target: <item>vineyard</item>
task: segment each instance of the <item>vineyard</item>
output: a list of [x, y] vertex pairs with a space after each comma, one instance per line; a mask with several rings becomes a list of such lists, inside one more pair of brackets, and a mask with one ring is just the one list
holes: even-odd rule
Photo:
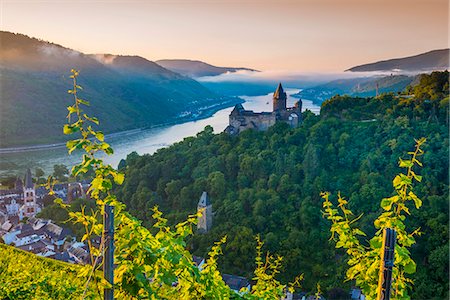
[[[80, 266], [70, 264], [47, 258], [37, 256], [31, 253], [23, 251], [0, 243], [0, 299], [66, 299], [79, 298], [83, 295], [85, 282], [84, 278], [77, 277]], [[93, 299], [100, 298], [100, 291], [89, 289], [86, 292], [86, 299]]]

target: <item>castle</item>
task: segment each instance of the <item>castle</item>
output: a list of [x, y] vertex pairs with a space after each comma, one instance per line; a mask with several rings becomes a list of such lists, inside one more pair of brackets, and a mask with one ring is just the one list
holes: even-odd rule
[[258, 113], [249, 110], [245, 110], [241, 104], [237, 104], [229, 115], [229, 124], [224, 131], [232, 135], [237, 134], [247, 129], [252, 129], [260, 131], [264, 131], [277, 122], [283, 122], [287, 123], [292, 127], [296, 127], [301, 123], [302, 119], [301, 111], [302, 107], [302, 101], [300, 100], [295, 103], [294, 107], [287, 108], [287, 96], [283, 89], [283, 88], [280, 82], [273, 96], [273, 112], [264, 112]]

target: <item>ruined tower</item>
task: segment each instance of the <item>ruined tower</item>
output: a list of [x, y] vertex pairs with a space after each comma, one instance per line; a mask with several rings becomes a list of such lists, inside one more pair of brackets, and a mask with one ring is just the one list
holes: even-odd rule
[[197, 212], [200, 212], [202, 215], [198, 217], [198, 222], [197, 226], [198, 232], [202, 233], [206, 233], [207, 232], [211, 229], [212, 225], [212, 215], [213, 215], [211, 202], [207, 192], [204, 191], [202, 194], [198, 203]]
[[274, 112], [281, 111], [286, 111], [286, 106], [287, 96], [282, 87], [281, 83], [280, 82], [273, 96], [273, 110]]

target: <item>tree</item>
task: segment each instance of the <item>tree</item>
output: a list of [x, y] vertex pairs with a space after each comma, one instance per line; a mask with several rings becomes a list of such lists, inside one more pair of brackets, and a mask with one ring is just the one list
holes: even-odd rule
[[0, 179], [0, 186], [4, 186], [10, 189], [14, 188], [15, 183], [17, 179], [17, 177], [15, 176], [8, 176], [8, 177]]
[[368, 299], [375, 299], [377, 295], [377, 290], [382, 247], [383, 229], [388, 228], [395, 229], [397, 236], [397, 243], [395, 247], [395, 258], [393, 270], [391, 290], [392, 299], [409, 299], [408, 290], [414, 282], [405, 274], [413, 274], [416, 270], [416, 264], [410, 256], [409, 248], [416, 243], [414, 236], [420, 235], [419, 228], [407, 233], [405, 223], [406, 216], [411, 214], [408, 204], [412, 202], [418, 210], [422, 205], [422, 201], [412, 190], [414, 181], [421, 182], [423, 177], [415, 173], [413, 166], [423, 166], [418, 157], [424, 155], [421, 147], [425, 142], [424, 138], [416, 141], [416, 150], [408, 153], [412, 156], [409, 160], [399, 160], [399, 166], [407, 169], [406, 174], [401, 173], [394, 178], [393, 185], [395, 192], [394, 196], [382, 199], [380, 206], [384, 211], [374, 222], [376, 233], [374, 237], [370, 239], [369, 245], [361, 245], [359, 237], [367, 235], [353, 224], [363, 215], [355, 218], [353, 212], [347, 208], [348, 201], [343, 198], [338, 193], [339, 210], [335, 208], [329, 199], [330, 193], [322, 193], [323, 200], [324, 216], [332, 222], [330, 231], [332, 234], [331, 239], [337, 241], [336, 248], [344, 248], [349, 256], [348, 265], [350, 266], [346, 274], [348, 280], [356, 280], [357, 286], [361, 288]]
[[66, 165], [62, 164], [55, 164], [53, 168], [54, 169], [53, 176], [60, 182], [65, 182], [69, 179], [68, 178], [69, 171]]
[[222, 198], [225, 196], [224, 193], [226, 189], [226, 183], [225, 178], [223, 173], [219, 171], [211, 172], [208, 176], [208, 182], [210, 189], [211, 195], [214, 197], [218, 198]]
[[[99, 152], [109, 155], [113, 153], [113, 149], [105, 142], [103, 133], [93, 129], [90, 125], [99, 123], [97, 119], [81, 113], [81, 105], [88, 105], [87, 101], [80, 99], [77, 93], [81, 87], [77, 84], [78, 71], [72, 70], [73, 88], [68, 92], [74, 95], [74, 104], [68, 107], [68, 124], [64, 125], [64, 134], [80, 133], [80, 138], [66, 142], [69, 153], [77, 149], [84, 149], [83, 161], [72, 168], [71, 175], [75, 177], [93, 170], [95, 175], [88, 191], [95, 207], [89, 215], [85, 211], [85, 205], [78, 211], [69, 210], [69, 204], [64, 204], [60, 198], [54, 201], [66, 210], [73, 224], [82, 224], [86, 230], [82, 240], [88, 243], [92, 265], [86, 265], [81, 268], [79, 276], [86, 278], [87, 286], [91, 281], [101, 289], [107, 285], [96, 270], [102, 267], [98, 260], [102, 255], [102, 245], [98, 248], [92, 244], [91, 237], [102, 235], [103, 225], [99, 220], [104, 212], [103, 208], [105, 204], [114, 206], [114, 239], [115, 256], [114, 285], [115, 297], [119, 299], [149, 298], [156, 299], [226, 299], [231, 298], [260, 299], [263, 294], [265, 299], [279, 299], [285, 287], [273, 277], [279, 272], [281, 258], [274, 259], [268, 255], [265, 260], [261, 254], [262, 243], [258, 242], [255, 278], [257, 283], [251, 291], [242, 291], [242, 295], [234, 294], [223, 281], [217, 266], [217, 257], [221, 252], [221, 246], [227, 241], [224, 236], [209, 251], [207, 260], [201, 271], [193, 264], [192, 256], [186, 248], [186, 238], [193, 234], [193, 227], [196, 223], [198, 214], [189, 216], [187, 221], [177, 224], [174, 229], [170, 228], [157, 207], [153, 208], [153, 225], [151, 231], [141, 225], [141, 221], [130, 215], [125, 209], [125, 205], [118, 200], [112, 189], [113, 185], [121, 185], [124, 180], [124, 174], [105, 164], [95, 155]], [[179, 190], [180, 181], [171, 181], [166, 186], [166, 193], [171, 194]], [[211, 129], [204, 131], [198, 138], [210, 138], [212, 134]], [[224, 175], [216, 174], [219, 182]], [[53, 182], [49, 181], [49, 189]], [[295, 287], [290, 285], [291, 290]]]
[[44, 205], [44, 208], [53, 204], [54, 204], [54, 200], [57, 198], [53, 195], [46, 194], [43, 198], [42, 201]]
[[40, 177], [42, 177], [46, 174], [44, 172], [41, 168], [37, 167], [36, 166], [35, 172], [36, 180], [38, 184], [44, 183], [43, 180], [44, 179]]

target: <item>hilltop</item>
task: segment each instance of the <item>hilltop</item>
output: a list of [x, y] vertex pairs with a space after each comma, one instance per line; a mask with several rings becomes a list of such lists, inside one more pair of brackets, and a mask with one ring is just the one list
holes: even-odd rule
[[299, 273], [305, 273], [304, 290], [313, 290], [319, 281], [324, 292], [350, 287], [351, 283], [343, 284], [345, 265], [343, 251], [335, 250], [329, 239], [328, 223], [322, 218], [320, 192], [328, 191], [335, 195], [339, 192], [349, 201], [349, 207], [358, 215], [364, 213], [364, 221], [357, 223], [365, 232], [373, 234], [373, 220], [380, 211], [380, 200], [392, 194], [392, 180], [399, 171], [397, 160], [413, 147], [415, 139], [423, 137], [427, 139], [423, 164], [416, 172], [424, 178], [414, 191], [425, 200], [420, 212], [411, 206], [411, 228], [420, 228], [423, 233], [411, 253], [417, 264], [417, 272], [414, 276], [415, 286], [412, 299], [425, 299], [430, 293], [441, 299], [448, 299], [448, 268], [442, 268], [448, 261], [448, 71], [420, 76], [417, 86], [411, 88], [415, 96], [386, 94], [367, 98], [344, 96], [336, 96], [323, 103], [320, 116], [307, 111], [303, 115], [303, 124], [294, 129], [283, 123], [278, 123], [266, 131], [245, 130], [237, 136], [214, 134], [209, 126], [202, 132], [170, 147], [158, 150], [155, 154], [142, 156], [132, 153], [126, 158], [124, 184], [117, 188], [117, 196], [125, 202], [130, 212], [148, 226], [152, 224], [150, 208], [157, 204], [171, 223], [175, 224], [196, 211], [198, 200], [203, 191], [209, 192], [213, 213], [212, 230], [208, 234], [195, 235], [188, 246], [196, 256], [204, 256], [212, 243], [225, 235], [229, 236], [219, 264], [223, 272], [251, 277], [255, 234], [259, 234], [264, 242], [264, 250], [283, 256], [284, 267], [279, 279], [290, 280]]
[[222, 67], [214, 66], [210, 64], [200, 61], [196, 60], [178, 59], [164, 59], [162, 60], [157, 60], [156, 63], [170, 70], [190, 77], [194, 77], [215, 76], [228, 72], [246, 71], [259, 72], [253, 69], [248, 68]]
[[157, 64], [142, 57], [105, 54], [89, 55], [59, 45], [23, 35], [1, 31], [0, 36], [0, 73], [1, 98], [0, 123], [0, 147], [50, 143], [61, 141], [61, 128], [65, 121], [66, 107], [71, 100], [67, 92], [71, 84], [68, 76], [71, 68], [79, 69], [82, 75], [80, 83], [84, 88], [81, 92], [82, 98], [90, 100], [92, 104], [86, 113], [98, 116], [102, 121], [101, 127], [107, 133], [162, 124], [177, 121], [181, 115], [189, 117], [200, 110], [218, 106], [235, 104], [236, 99], [222, 97], [209, 90], [194, 80], [164, 68]]
[[[117, 291], [121, 293], [164, 292], [179, 296], [181, 292], [204, 293], [227, 293], [217, 271], [214, 257], [212, 271], [197, 271], [187, 250], [203, 256], [219, 249], [211, 251], [211, 245], [227, 234], [228, 238], [218, 259], [220, 270], [237, 272], [250, 276], [255, 246], [254, 236], [258, 234], [265, 243], [256, 249], [283, 256], [282, 269], [268, 265], [278, 279], [283, 281], [304, 271], [305, 277], [301, 290], [313, 291], [319, 281], [324, 297], [334, 299], [339, 295], [347, 295], [345, 289], [355, 282], [344, 283], [346, 263], [343, 249], [335, 249], [334, 243], [329, 241], [330, 225], [322, 216], [321, 191], [340, 192], [356, 215], [365, 214], [355, 225], [370, 235], [376, 230], [371, 223], [381, 210], [380, 200], [392, 194], [392, 179], [399, 171], [397, 162], [414, 144], [414, 137], [427, 137], [421, 168], [414, 168], [413, 176], [421, 179], [414, 186], [414, 192], [424, 200], [421, 210], [408, 201], [408, 230], [420, 227], [421, 235], [417, 236], [417, 244], [411, 248], [411, 255], [417, 264], [411, 276], [415, 283], [409, 295], [414, 299], [427, 299], [430, 294], [439, 299], [448, 299], [448, 192], [448, 79], [448, 72], [434, 72], [420, 76], [418, 84], [399, 95], [386, 94], [375, 98], [337, 96], [324, 102], [320, 116], [305, 111], [303, 125], [294, 129], [281, 122], [265, 131], [246, 130], [236, 137], [225, 133], [213, 134], [211, 127], [170, 147], [162, 149], [153, 155], [130, 154], [120, 168], [126, 175], [123, 185], [115, 187], [115, 194], [126, 203], [130, 213], [142, 220], [142, 224], [160, 231], [154, 236], [141, 227], [141, 222], [122, 213], [116, 236], [122, 243], [118, 259], [122, 264], [117, 270]], [[61, 299], [81, 293], [80, 278], [87, 277], [89, 268], [58, 263], [1, 245], [0, 263], [0, 297], [15, 299], [19, 296]], [[207, 190], [214, 210], [212, 229], [204, 234], [196, 234], [185, 242], [184, 237], [192, 232], [190, 221], [175, 227], [176, 233], [171, 233], [168, 227], [196, 211], [198, 196]], [[167, 212], [168, 224], [157, 211], [150, 208], [156, 205]], [[199, 279], [207, 283], [188, 290]], [[268, 277], [265, 273], [263, 284], [267, 286]], [[63, 209], [54, 204], [46, 208]], [[88, 298], [96, 297], [90, 289]], [[81, 274], [76, 278], [72, 277], [77, 270]], [[147, 278], [158, 278], [155, 284]]]
[[438, 50], [435, 50], [412, 56], [385, 60], [361, 65], [350, 68], [345, 71], [358, 72], [385, 71], [387, 72], [398, 71], [418, 72], [448, 69], [450, 65], [449, 63], [450, 49], [442, 49]]

